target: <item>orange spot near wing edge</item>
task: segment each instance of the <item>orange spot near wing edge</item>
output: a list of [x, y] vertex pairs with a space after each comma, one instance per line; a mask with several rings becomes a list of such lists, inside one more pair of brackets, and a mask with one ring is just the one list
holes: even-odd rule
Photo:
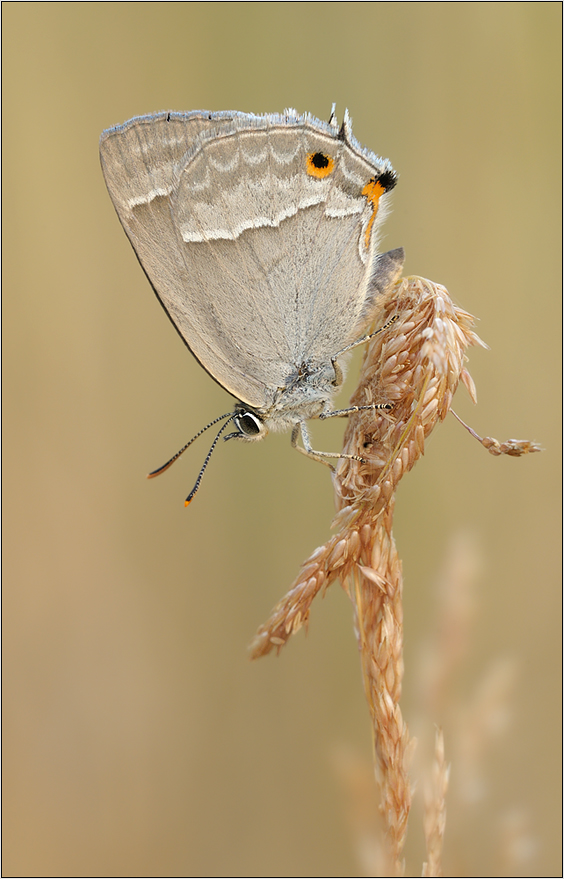
[[371, 203], [372, 207], [372, 214], [369, 220], [365, 233], [365, 244], [368, 249], [372, 229], [377, 213], [379, 200], [380, 198], [386, 190], [382, 184], [378, 180], [373, 178], [363, 187], [361, 194], [367, 198], [367, 201]]

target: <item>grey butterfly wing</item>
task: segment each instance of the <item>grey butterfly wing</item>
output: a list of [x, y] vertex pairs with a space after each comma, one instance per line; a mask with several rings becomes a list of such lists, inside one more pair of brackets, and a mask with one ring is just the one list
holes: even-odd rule
[[308, 117], [255, 116], [236, 114], [174, 114], [172, 127], [169, 113], [133, 121], [107, 137], [101, 146], [107, 184], [121, 220], [163, 305], [193, 353], [217, 381], [247, 404], [266, 410], [299, 366], [306, 361], [328, 363], [332, 355], [355, 339], [367, 316], [375, 254], [377, 201], [368, 185], [391, 166], [360, 149], [353, 138], [338, 137], [338, 130]]

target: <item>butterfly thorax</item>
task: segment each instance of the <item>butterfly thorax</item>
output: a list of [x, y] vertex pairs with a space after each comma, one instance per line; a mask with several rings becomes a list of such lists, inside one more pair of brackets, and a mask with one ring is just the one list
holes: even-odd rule
[[335, 369], [329, 361], [321, 364], [304, 360], [289, 377], [284, 387], [279, 388], [270, 407], [257, 411], [267, 430], [284, 431], [291, 429], [293, 425], [315, 418], [330, 408], [332, 399], [337, 389]]

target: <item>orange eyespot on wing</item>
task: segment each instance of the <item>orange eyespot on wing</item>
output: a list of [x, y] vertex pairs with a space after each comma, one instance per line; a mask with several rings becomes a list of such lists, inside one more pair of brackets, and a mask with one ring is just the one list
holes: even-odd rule
[[329, 155], [319, 152], [318, 152], [308, 154], [306, 161], [306, 169], [308, 174], [319, 179], [325, 178], [331, 174], [335, 167], [335, 162]]

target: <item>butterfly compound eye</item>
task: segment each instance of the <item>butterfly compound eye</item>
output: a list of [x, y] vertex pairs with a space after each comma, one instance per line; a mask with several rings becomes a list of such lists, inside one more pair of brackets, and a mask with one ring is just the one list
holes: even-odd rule
[[257, 416], [250, 412], [243, 412], [235, 418], [235, 422], [241, 434], [248, 438], [253, 438], [257, 437], [264, 432], [265, 429], [263, 424]]

